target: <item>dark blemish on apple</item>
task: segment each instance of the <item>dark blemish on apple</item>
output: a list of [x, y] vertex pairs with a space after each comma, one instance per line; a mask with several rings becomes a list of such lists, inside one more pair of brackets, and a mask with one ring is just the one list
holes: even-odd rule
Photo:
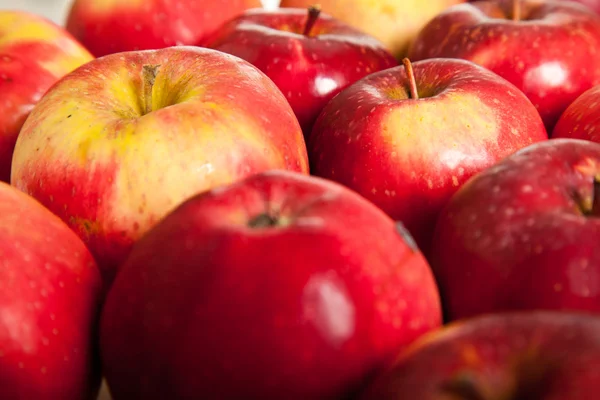
[[401, 236], [404, 241], [414, 252], [418, 252], [419, 248], [415, 240], [408, 230], [401, 221], [396, 221], [395, 226], [397, 233]]
[[72, 114], [71, 114], [67, 116], [67, 119], [72, 117]]

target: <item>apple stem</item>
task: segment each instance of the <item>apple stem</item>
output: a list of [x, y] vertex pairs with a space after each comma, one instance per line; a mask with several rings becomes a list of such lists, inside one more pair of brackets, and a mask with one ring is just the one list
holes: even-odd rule
[[521, 1], [519, 0], [513, 0], [512, 3], [512, 20], [515, 21], [520, 21], [521, 17]]
[[404, 58], [402, 61], [409, 81], [410, 99], [419, 99], [418, 91], [413, 69], [412, 64], [408, 58]]
[[148, 64], [143, 66], [142, 71], [142, 84], [144, 100], [144, 115], [150, 113], [153, 109], [153, 96], [152, 96], [154, 84], [159, 71], [160, 65], [152, 65]]
[[310, 36], [310, 34], [315, 24], [319, 17], [321, 10], [320, 6], [318, 5], [315, 5], [308, 7], [308, 14], [305, 26], [304, 27], [303, 35], [306, 36]]

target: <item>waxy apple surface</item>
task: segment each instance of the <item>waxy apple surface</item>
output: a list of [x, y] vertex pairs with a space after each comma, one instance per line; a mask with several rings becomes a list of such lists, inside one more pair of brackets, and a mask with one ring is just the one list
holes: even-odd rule
[[403, 228], [362, 197], [334, 182], [287, 171], [270, 171], [194, 197], [173, 211], [136, 244], [108, 294], [101, 322], [101, 350], [107, 381], [114, 399], [190, 399], [199, 397], [214, 399], [342, 399], [356, 392], [373, 374], [393, 360], [397, 352], [423, 334], [441, 326], [441, 308], [435, 282], [426, 261]]
[[600, 318], [596, 315], [539, 311], [533, 312], [488, 315], [454, 323], [422, 337], [407, 350], [401, 354], [394, 365], [377, 379], [370, 389], [359, 400], [390, 400], [407, 399], [432, 400], [453, 399], [594, 400], [600, 389], [598, 367], [600, 363]]
[[270, 79], [246, 61], [215, 50], [180, 46], [167, 49], [120, 53], [99, 58], [67, 75], [44, 96], [31, 113], [23, 128], [16, 144], [11, 183], [36, 198], [65, 221], [84, 239], [109, 279], [126, 256], [132, 244], [158, 220], [188, 197], [217, 185], [228, 183], [263, 170], [286, 169], [308, 173], [308, 163], [302, 131], [287, 101]]
[[493, 312], [510, 310], [541, 309], [600, 311], [600, 253], [597, 248], [600, 237], [600, 182], [600, 144], [576, 139], [552, 139], [542, 143], [537, 143], [510, 156], [471, 179], [455, 194], [439, 217], [433, 243], [431, 263], [439, 283], [447, 319], [452, 320]]
[[101, 277], [93, 258], [84, 244], [60, 219], [32, 198], [5, 183], [0, 183], [0, 399], [68, 400], [94, 400], [100, 384], [100, 366], [96, 347], [97, 327], [101, 298]]
[[12, 157], [15, 143], [20, 130], [31, 109], [48, 89], [60, 78], [85, 63], [92, 60], [93, 56], [66, 31], [49, 21], [38, 16], [25, 12], [0, 10], [0, 181], [9, 182]]
[[457, 189], [471, 176], [515, 151], [532, 143], [548, 139], [540, 117], [531, 103], [517, 88], [495, 74], [469, 61], [453, 59], [430, 59], [413, 64], [415, 79], [420, 98], [411, 98], [408, 89], [409, 80], [404, 67], [398, 67], [372, 74], [350, 86], [339, 94], [323, 109], [308, 140], [309, 157], [312, 173], [344, 184], [373, 202], [395, 219], [403, 221], [416, 239], [426, 256], [438, 212]]
[[600, 86], [595, 86], [585, 92], [572, 102], [561, 116], [552, 133], [552, 138], [568, 138], [588, 140], [595, 142], [600, 143]]
[[74, 0], [67, 16], [66, 28], [97, 57], [109, 54], [126, 51], [159, 49], [179, 45], [195, 45], [226, 21], [247, 9], [261, 6], [260, 0], [138, 0], [116, 1], [96, 0]]
[[348, 25], [325, 14], [318, 15], [308, 34], [304, 32], [310, 12], [304, 9], [281, 8], [276, 10], [265, 10], [257, 9], [246, 12], [223, 26], [207, 41], [206, 46], [243, 58], [257, 67], [273, 80], [287, 98], [303, 129], [305, 136], [309, 135], [315, 120], [327, 102], [344, 88], [361, 78], [371, 73], [398, 65], [397, 61], [378, 40]]
[[408, 55], [413, 61], [437, 57], [449, 57], [471, 60], [504, 77], [523, 91], [536, 107], [543, 118], [547, 131], [551, 132], [557, 120], [570, 103], [586, 90], [600, 82], [600, 17], [589, 8], [570, 1], [552, 1], [525, 0], [520, 3], [520, 17], [518, 21], [513, 20], [512, 0], [481, 1], [450, 7], [431, 20], [421, 31], [412, 44]]

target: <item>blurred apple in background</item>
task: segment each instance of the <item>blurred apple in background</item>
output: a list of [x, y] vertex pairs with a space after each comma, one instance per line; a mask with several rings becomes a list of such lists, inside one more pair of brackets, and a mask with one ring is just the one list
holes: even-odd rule
[[341, 90], [357, 80], [371, 73], [398, 65], [397, 61], [384, 47], [382, 43], [342, 22], [321, 13], [319, 7], [310, 7], [307, 9], [281, 8], [273, 11], [258, 9], [250, 10], [227, 23], [205, 42], [206, 46], [243, 58], [262, 70], [281, 90], [291, 105], [303, 129], [305, 136], [309, 134], [316, 118], [327, 102]]
[[598, 248], [600, 231], [600, 144], [576, 139], [552, 139], [542, 143], [537, 143], [510, 156], [471, 179], [455, 194], [439, 216], [430, 259], [440, 287], [447, 320], [454, 320], [492, 312], [529, 309], [579, 310], [600, 312], [600, 252]]
[[347, 399], [366, 383], [372, 375], [392, 361], [398, 351], [423, 334], [441, 326], [441, 312], [438, 291], [429, 266], [402, 225], [396, 223], [361, 196], [334, 182], [287, 171], [270, 171], [196, 196], [174, 210], [137, 242], [108, 295], [101, 322], [101, 350], [107, 381], [115, 400], [159, 399]]
[[430, 59], [411, 64], [405, 59], [406, 65], [371, 74], [345, 89], [328, 103], [319, 117], [308, 140], [308, 147], [312, 173], [344, 184], [378, 205], [394, 219], [403, 221], [416, 239], [423, 252], [427, 255], [437, 215], [452, 194], [471, 176], [517, 150], [535, 142], [546, 140], [547, 135], [540, 117], [534, 106], [516, 87], [497, 75], [469, 61], [453, 59]]
[[124, 51], [152, 49], [158, 49], [176, 45], [194, 45], [201, 41], [205, 35], [210, 34], [224, 22], [249, 8], [260, 7], [262, 3], [258, 0], [139, 0], [117, 1], [93, 0], [74, 0], [66, 21], [66, 28], [90, 50], [95, 56], [99, 56]]
[[6, 182], [10, 180], [11, 163], [15, 142], [22, 126], [32, 108], [46, 91], [61, 77], [83, 64], [93, 59], [92, 55], [67, 32], [49, 20], [25, 11], [14, 11], [0, 10], [0, 180]]
[[418, 32], [429, 20], [449, 6], [463, 2], [466, 0], [380, 0], [376, 1], [370, 0], [281, 0], [281, 7], [304, 8], [319, 4], [323, 12], [352, 26], [380, 40], [394, 56], [399, 59], [404, 56], [410, 42]]
[[481, 1], [450, 7], [430, 21], [421, 31], [411, 46], [409, 56], [413, 61], [437, 57], [450, 57], [471, 60], [489, 69], [510, 81], [526, 94], [540, 112], [548, 132], [551, 132], [560, 115], [572, 101], [586, 90], [600, 82], [600, 16], [587, 7], [571, 1], [501, 0], [497, 1]]
[[97, 59], [68, 75], [50, 90], [35, 107], [23, 128], [16, 144], [11, 181], [15, 186], [36, 198], [70, 225], [85, 241], [98, 261], [108, 284], [133, 243], [152, 225], [186, 198], [217, 185], [228, 183], [257, 172], [272, 169], [285, 169], [309, 173], [306, 148], [300, 127], [287, 101], [270, 79], [246, 61], [215, 50], [180, 46], [167, 49], [119, 53]]
[[569, 138], [589, 140], [600, 143], [600, 86], [595, 86], [585, 92], [572, 102], [561, 116], [552, 133], [552, 138]]
[[360, 400], [387, 400], [410, 399], [429, 400], [440, 399], [455, 400], [519, 399], [594, 400], [600, 389], [598, 370], [600, 363], [600, 318], [596, 315], [553, 312], [526, 312], [483, 316], [454, 323], [421, 338], [399, 356], [394, 366], [380, 376], [367, 392], [360, 396]]
[[98, 392], [100, 381], [100, 367], [96, 343], [102, 284], [100, 275], [93, 258], [84, 244], [61, 220], [32, 198], [5, 183], [0, 182], [0, 386], [0, 399], [68, 400], [93, 400]]

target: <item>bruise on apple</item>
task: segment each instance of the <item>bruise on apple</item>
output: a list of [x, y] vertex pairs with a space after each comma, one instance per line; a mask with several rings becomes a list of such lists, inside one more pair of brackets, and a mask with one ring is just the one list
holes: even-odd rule
[[591, 314], [542, 311], [492, 314], [455, 322], [420, 338], [398, 356], [393, 365], [375, 379], [371, 386], [358, 399], [366, 400], [418, 399], [423, 400], [555, 400], [571, 400], [594, 399], [600, 389], [600, 317]]

